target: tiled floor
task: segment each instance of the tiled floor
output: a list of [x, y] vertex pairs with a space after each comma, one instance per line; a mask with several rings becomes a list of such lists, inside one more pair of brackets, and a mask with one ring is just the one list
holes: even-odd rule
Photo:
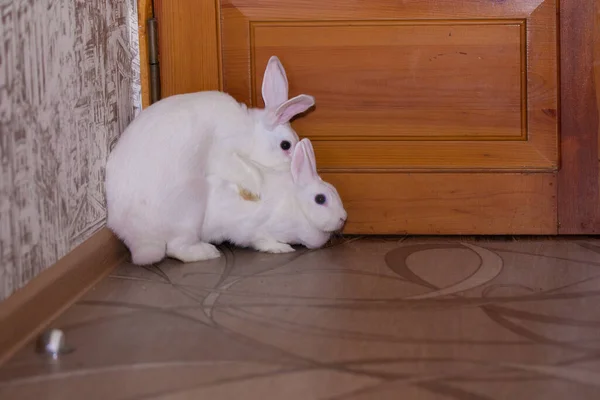
[[600, 399], [600, 242], [584, 239], [562, 240], [502, 240], [416, 239], [351, 239], [317, 251], [300, 250], [293, 254], [269, 255], [243, 250], [225, 249], [226, 256], [220, 260], [186, 265], [171, 260], [150, 269], [123, 265], [53, 324], [64, 330], [75, 351], [54, 362], [39, 355], [29, 346], [0, 370], [0, 399], [351, 399], [419, 399], [487, 399]]

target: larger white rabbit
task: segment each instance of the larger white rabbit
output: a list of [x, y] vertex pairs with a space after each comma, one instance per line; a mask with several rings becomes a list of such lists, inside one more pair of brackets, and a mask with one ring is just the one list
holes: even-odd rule
[[216, 244], [226, 241], [242, 246], [251, 247], [260, 251], [278, 253], [295, 251], [289, 244], [300, 244], [310, 248], [318, 248], [325, 244], [334, 232], [339, 231], [345, 223], [347, 215], [337, 191], [332, 185], [322, 180], [317, 173], [313, 148], [309, 139], [302, 139], [295, 148], [290, 171], [265, 171], [262, 198], [259, 202], [246, 201], [241, 198], [236, 186], [215, 176], [209, 176], [208, 180], [210, 188], [204, 223], [201, 234], [202, 240]]
[[249, 109], [225, 93], [211, 91], [172, 96], [158, 102], [147, 108], [127, 127], [109, 157], [106, 169], [106, 190], [109, 228], [124, 241], [131, 252], [133, 263], [142, 265], [157, 262], [167, 255], [188, 262], [219, 257], [220, 253], [214, 246], [200, 241], [199, 234], [203, 223], [207, 192], [206, 176], [210, 174], [260, 195], [262, 182], [261, 170], [277, 169], [288, 170], [293, 150], [298, 141], [298, 136], [288, 123], [292, 117], [307, 110], [314, 104], [314, 98], [307, 95], [300, 95], [288, 100], [288, 83], [284, 68], [275, 56], [269, 60], [263, 79], [262, 93], [266, 109]]

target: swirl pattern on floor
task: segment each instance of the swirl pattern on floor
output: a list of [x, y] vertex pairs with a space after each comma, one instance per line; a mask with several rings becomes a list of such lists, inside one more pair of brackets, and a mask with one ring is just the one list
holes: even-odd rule
[[171, 260], [146, 268], [124, 264], [60, 317], [52, 326], [63, 329], [75, 351], [56, 362], [39, 356], [30, 345], [0, 369], [0, 398], [13, 399], [271, 399], [463, 399], [597, 399], [600, 385], [600, 241], [582, 239], [356, 238], [341, 240], [316, 252], [302, 249], [290, 254], [271, 255], [223, 246], [224, 258], [188, 265]]

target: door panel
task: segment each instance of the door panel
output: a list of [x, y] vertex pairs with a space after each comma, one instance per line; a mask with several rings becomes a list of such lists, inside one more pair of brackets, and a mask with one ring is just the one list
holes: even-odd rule
[[345, 207], [349, 210], [350, 226], [348, 232], [366, 234], [492, 234], [516, 232], [523, 234], [539, 234], [556, 233], [556, 177], [552, 174], [520, 174], [454, 173], [441, 174], [435, 173], [324, 173], [323, 178], [335, 185], [343, 196]]
[[522, 87], [524, 64], [524, 22], [519, 20], [481, 22], [463, 21], [428, 21], [292, 22], [251, 22], [251, 58], [253, 103], [263, 105], [256, 83], [260, 83], [264, 65], [271, 54], [277, 54], [289, 64], [288, 71], [294, 82], [307, 92], [319, 94], [319, 111], [314, 118], [299, 120], [296, 127], [310, 129], [311, 137], [323, 140], [455, 140], [513, 140], [526, 138], [525, 114]]
[[277, 55], [282, 61], [288, 74], [291, 95], [306, 93], [316, 96], [316, 109], [293, 123], [299, 134], [312, 139], [321, 175], [337, 186], [349, 212], [348, 233], [500, 233], [555, 233], [557, 229], [555, 172], [558, 168], [556, 0], [542, 0], [493, 2], [476, 0], [454, 2], [419, 0], [399, 2], [377, 1], [237, 0], [222, 0], [221, 19], [224, 90], [249, 105], [264, 106], [260, 94], [262, 74], [270, 56]]
[[[527, 75], [525, 22], [508, 21], [473, 22], [465, 21], [433, 23], [429, 21], [391, 23], [361, 22], [349, 27], [344, 23], [250, 22], [250, 65], [235, 67], [253, 71], [249, 89], [243, 86], [241, 69], [226, 74], [226, 91], [238, 87], [253, 97], [243, 100], [262, 106], [260, 99], [261, 74], [270, 56], [276, 53], [286, 65], [293, 91], [309, 93], [317, 98], [317, 112], [296, 122], [296, 129], [316, 141], [315, 146], [322, 170], [341, 168], [378, 168], [398, 170], [420, 168], [469, 169], [554, 170], [557, 166], [556, 70], [552, 71], [555, 79], [542, 79], [539, 85], [522, 82]], [[532, 66], [529, 77], [543, 76], [546, 71]], [[528, 85], [532, 92], [528, 102]]]

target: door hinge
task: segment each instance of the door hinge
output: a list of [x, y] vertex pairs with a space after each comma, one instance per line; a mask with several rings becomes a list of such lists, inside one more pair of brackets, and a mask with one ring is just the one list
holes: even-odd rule
[[157, 22], [156, 18], [151, 18], [147, 20], [148, 53], [149, 62], [150, 96], [150, 103], [152, 104], [161, 99], [160, 86], [159, 52], [158, 41], [158, 37]]

